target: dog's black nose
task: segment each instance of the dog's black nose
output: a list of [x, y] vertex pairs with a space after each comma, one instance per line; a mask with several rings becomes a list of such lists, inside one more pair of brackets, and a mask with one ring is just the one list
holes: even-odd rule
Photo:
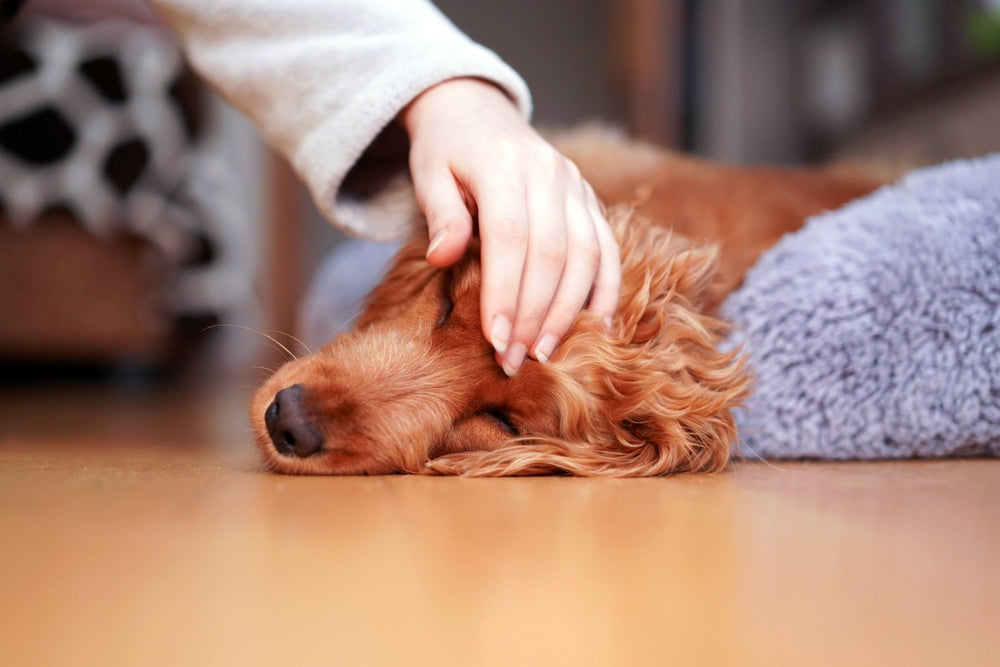
[[296, 384], [279, 391], [265, 412], [265, 424], [269, 435], [276, 449], [283, 454], [304, 458], [315, 454], [322, 448], [323, 440], [321, 433], [312, 423], [307, 413], [303, 399], [303, 385]]

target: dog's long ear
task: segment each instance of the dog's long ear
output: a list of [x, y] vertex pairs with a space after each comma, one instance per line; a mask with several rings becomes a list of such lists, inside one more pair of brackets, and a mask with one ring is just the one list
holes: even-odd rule
[[731, 410], [746, 397], [750, 379], [738, 351], [720, 349], [728, 326], [709, 311], [718, 300], [717, 247], [710, 245], [699, 245], [636, 218], [626, 209], [613, 209], [608, 214], [622, 249], [622, 299], [609, 346], [607, 383], [616, 425], [614, 451], [623, 448], [654, 468], [666, 472], [718, 470], [727, 463], [736, 432]]

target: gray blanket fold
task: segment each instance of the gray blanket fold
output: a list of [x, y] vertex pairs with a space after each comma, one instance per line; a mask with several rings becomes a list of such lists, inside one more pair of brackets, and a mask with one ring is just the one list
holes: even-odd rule
[[810, 220], [805, 228], [785, 238], [762, 257], [748, 275], [745, 284], [725, 302], [722, 313], [738, 327], [731, 341], [744, 344], [756, 376], [756, 390], [738, 417], [744, 455], [772, 458], [823, 458], [836, 459], [1000, 455], [1000, 154], [976, 160], [955, 162], [917, 171], [861, 200]]

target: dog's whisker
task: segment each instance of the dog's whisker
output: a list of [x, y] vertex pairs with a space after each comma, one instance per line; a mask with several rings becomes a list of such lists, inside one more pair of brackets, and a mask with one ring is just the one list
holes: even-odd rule
[[739, 441], [738, 449], [741, 451], [746, 451], [753, 455], [752, 457], [746, 456], [742, 457], [746, 460], [755, 460], [763, 463], [774, 470], [783, 472], [785, 469], [773, 463], [743, 441]]
[[299, 345], [305, 350], [307, 354], [313, 354], [312, 350], [304, 341], [297, 337], [291, 334], [286, 332], [274, 331], [275, 335], [282, 335], [290, 339]]
[[[215, 328], [229, 327], [247, 331], [260, 335], [275, 345], [279, 350], [284, 352], [291, 360], [295, 360], [299, 358], [290, 349], [267, 332], [242, 325], [227, 323], [219, 323], [205, 327], [203, 331]], [[280, 335], [287, 335], [291, 337], [290, 334], [282, 334]]]
[[349, 318], [338, 325], [337, 330], [339, 332], [349, 331], [353, 328], [353, 324], [360, 318], [361, 312], [357, 312]]

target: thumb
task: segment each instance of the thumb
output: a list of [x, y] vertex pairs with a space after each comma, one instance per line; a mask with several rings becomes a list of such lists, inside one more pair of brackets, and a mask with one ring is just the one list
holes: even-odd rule
[[455, 262], [463, 255], [472, 233], [472, 216], [461, 194], [458, 184], [448, 169], [420, 179], [415, 178], [414, 183], [418, 202], [427, 222], [429, 243], [427, 253], [428, 262], [436, 266], [446, 266]]

